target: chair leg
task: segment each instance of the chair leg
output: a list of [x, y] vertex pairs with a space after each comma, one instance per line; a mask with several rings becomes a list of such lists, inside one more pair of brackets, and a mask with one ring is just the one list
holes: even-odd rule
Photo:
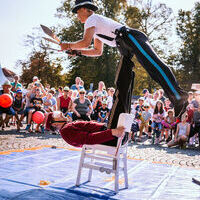
[[76, 186], [79, 186], [80, 184], [81, 175], [82, 167], [84, 161], [85, 155], [85, 149], [83, 146], [82, 150], [80, 160], [78, 172], [76, 182]]
[[[92, 176], [92, 168], [91, 169], [90, 167], [88, 176], [88, 180], [90, 183]], [[94, 159], [91, 159], [91, 163], [93, 163]], [[93, 150], [93, 155], [95, 152], [95, 150]]]
[[118, 193], [119, 189], [119, 159], [116, 160], [116, 165], [115, 178], [115, 192]]
[[128, 188], [128, 180], [127, 167], [127, 154], [125, 153], [123, 154], [123, 158], [124, 170], [123, 168], [124, 176], [125, 184], [125, 188]]

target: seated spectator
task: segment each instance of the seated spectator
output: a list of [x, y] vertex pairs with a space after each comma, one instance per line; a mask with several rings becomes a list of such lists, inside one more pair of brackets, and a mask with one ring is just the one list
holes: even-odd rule
[[72, 102], [78, 97], [78, 90], [72, 90], [72, 98], [71, 96]]
[[73, 105], [73, 116], [72, 114], [73, 121], [76, 120], [80, 120], [89, 121], [91, 120], [90, 116], [92, 112], [92, 107], [91, 103], [89, 99], [85, 97], [86, 91], [84, 89], [80, 89], [79, 92], [79, 97], [74, 100]]
[[[24, 97], [23, 99], [22, 90], [20, 89], [19, 88], [16, 92], [16, 96], [14, 98], [13, 104], [12, 106], [15, 111], [15, 115], [17, 122], [17, 131], [21, 130], [20, 129], [21, 126], [22, 128], [22, 122], [21, 124], [24, 115], [25, 101]], [[21, 115], [21, 116], [19, 119], [19, 115]]]
[[186, 143], [188, 140], [190, 129], [190, 124], [186, 122], [187, 120], [187, 113], [184, 113], [181, 118], [181, 122], [177, 125], [177, 129], [175, 135], [175, 139], [172, 141], [171, 141], [167, 144], [169, 148], [170, 147], [178, 145], [181, 147], [179, 148], [184, 148], [186, 147]]
[[20, 83], [19, 82], [19, 77], [20, 76], [16, 75], [14, 77], [14, 82], [11, 83], [12, 86], [11, 91], [14, 93], [16, 93], [17, 90], [22, 88], [22, 84]]
[[93, 95], [92, 91], [91, 93], [90, 91], [87, 95], [87, 97], [90, 101], [92, 103], [94, 98]]
[[53, 112], [53, 106], [52, 108], [53, 104], [52, 101], [53, 95], [51, 93], [47, 93], [47, 96], [43, 97], [44, 110], [47, 112]]
[[[200, 106], [199, 106], [197, 111], [194, 112], [193, 119], [193, 125], [192, 123], [190, 132], [189, 136], [189, 139], [193, 137], [197, 134], [198, 134], [199, 142], [198, 140], [199, 144], [199, 148], [200, 146]], [[194, 142], [194, 140], [191, 145], [193, 146], [195, 145]]]
[[56, 91], [52, 90], [52, 87], [49, 91], [50, 94], [52, 94], [51, 103], [52, 101], [52, 107], [53, 111], [56, 111], [57, 109], [57, 101], [55, 97], [54, 98], [55, 92]]
[[[25, 129], [26, 130], [30, 132], [31, 132], [31, 126], [32, 116], [36, 111], [40, 111], [44, 113], [46, 117], [46, 110], [45, 112], [43, 102], [41, 90], [40, 89], [36, 89], [36, 92], [35, 97], [31, 98], [30, 103], [30, 107], [33, 108], [29, 110], [28, 115], [28, 123]], [[44, 128], [45, 120], [41, 123], [43, 124], [37, 124], [36, 131], [36, 133], [39, 132], [39, 127], [41, 128], [41, 132], [44, 133]]]
[[142, 140], [142, 134], [144, 129], [145, 129], [145, 133], [149, 132], [148, 133], [148, 137], [151, 138], [151, 134], [148, 130], [149, 125], [149, 121], [151, 118], [151, 113], [149, 111], [149, 106], [150, 108], [149, 104], [145, 103], [143, 107], [144, 111], [142, 111], [141, 120], [140, 129], [139, 127], [140, 131], [140, 132], [138, 140], [140, 143]]
[[159, 98], [159, 92], [157, 91], [153, 94], [153, 98], [151, 99], [149, 105], [150, 103], [150, 107], [149, 112], [153, 115], [154, 110], [157, 102]]
[[164, 95], [164, 90], [163, 89], [159, 89], [159, 99], [164, 105], [166, 97]]
[[166, 142], [168, 142], [172, 139], [172, 135], [171, 137], [169, 132], [175, 129], [176, 124], [176, 120], [174, 116], [174, 112], [172, 110], [168, 110], [167, 115], [162, 122], [163, 127], [165, 132], [165, 138]]
[[164, 102], [164, 109], [166, 112], [173, 109], [171, 102], [167, 97]]
[[64, 88], [64, 92], [63, 96], [59, 97], [57, 100], [57, 110], [63, 112], [64, 115], [67, 115], [68, 112], [71, 112], [72, 108], [72, 101], [68, 94], [70, 89], [68, 88], [70, 87], [66, 86]]
[[102, 101], [102, 106], [100, 108], [98, 113], [98, 117], [97, 121], [99, 122], [106, 123], [108, 122], [108, 118], [110, 111], [107, 106], [107, 101], [105, 100]]
[[160, 100], [158, 101], [157, 101], [154, 111], [152, 119], [152, 125], [151, 125], [152, 127], [154, 136], [156, 136], [155, 140], [155, 144], [159, 143], [161, 138], [160, 137], [161, 132], [162, 128], [162, 121], [164, 118], [164, 113], [163, 104]]
[[98, 114], [99, 110], [102, 105], [103, 95], [100, 91], [97, 95], [98, 96], [94, 99], [93, 106], [92, 120], [97, 120], [98, 118]]
[[140, 97], [138, 101], [140, 103], [136, 106], [135, 111], [136, 111], [135, 114], [136, 118], [140, 120], [142, 112], [144, 111], [143, 105], [144, 103], [144, 98], [142, 97]]
[[[0, 126], [2, 126], [2, 130], [4, 130], [6, 124], [7, 127], [9, 127], [9, 121], [11, 117], [15, 115], [15, 112], [11, 105], [10, 107], [6, 108], [0, 107]], [[3, 94], [10, 94], [14, 100], [14, 96], [12, 90], [11, 92], [12, 85], [11, 87], [10, 81], [5, 81], [2, 86], [3, 88], [4, 89], [0, 91], [0, 95]], [[3, 113], [7, 114], [6, 115], [5, 119], [3, 119]]]

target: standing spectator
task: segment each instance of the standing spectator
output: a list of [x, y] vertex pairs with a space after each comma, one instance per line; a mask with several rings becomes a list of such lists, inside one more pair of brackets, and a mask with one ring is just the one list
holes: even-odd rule
[[164, 113], [163, 104], [160, 100], [158, 101], [157, 101], [154, 111], [152, 119], [153, 121], [151, 127], [152, 125], [153, 130], [153, 134], [157, 136], [156, 137], [155, 144], [159, 143], [160, 135], [162, 128], [162, 123], [161, 123], [164, 118]]
[[168, 147], [173, 147], [171, 146], [179, 145], [181, 149], [186, 147], [186, 143], [188, 140], [190, 129], [190, 124], [186, 122], [187, 120], [187, 113], [184, 113], [181, 118], [181, 122], [177, 125], [177, 129], [175, 135], [175, 140], [168, 143]]
[[[13, 108], [12, 107], [11, 105], [10, 107], [6, 108], [0, 107], [0, 125], [2, 126], [2, 130], [4, 130], [5, 126], [5, 123], [7, 127], [9, 127], [8, 123], [9, 123], [10, 118], [15, 115], [15, 112]], [[0, 95], [3, 94], [10, 94], [12, 97], [13, 99], [14, 97], [12, 90], [11, 92], [11, 87], [12, 87], [10, 83], [11, 82], [7, 80], [7, 81], [4, 82], [2, 86], [3, 88], [4, 89], [0, 91]], [[3, 113], [7, 114], [6, 115], [5, 119], [3, 119]]]
[[63, 87], [60, 86], [58, 89], [58, 98], [62, 96], [63, 96], [64, 90], [63, 92]]
[[70, 89], [68, 88], [70, 87], [66, 86], [64, 88], [64, 92], [63, 96], [59, 97], [57, 100], [57, 110], [59, 110], [63, 112], [65, 116], [68, 112], [70, 112], [72, 108], [72, 101], [68, 94]]
[[[23, 97], [21, 88], [20, 90], [19, 88], [16, 92], [16, 96], [14, 98], [13, 104], [12, 106], [15, 111], [15, 115], [17, 122], [17, 131], [21, 130], [20, 129], [21, 126], [22, 128], [22, 124], [21, 122], [23, 118], [24, 112], [25, 103], [25, 99]], [[19, 117], [18, 114], [19, 115], [21, 115], [20, 119]]]
[[148, 89], [143, 89], [142, 94], [144, 99], [144, 103], [145, 103], [149, 104], [150, 102], [149, 94], [150, 94]]
[[22, 88], [22, 84], [20, 83], [19, 82], [19, 77], [20, 76], [16, 75], [14, 77], [14, 82], [11, 83], [12, 86], [11, 91], [14, 93], [16, 93], [17, 90]]
[[107, 100], [108, 104], [108, 108], [110, 111], [113, 105], [113, 98], [115, 91], [116, 90], [112, 87], [111, 87], [109, 88], [108, 89], [108, 95]]
[[159, 89], [159, 100], [162, 101], [163, 105], [165, 102], [166, 97], [164, 95], [164, 90], [163, 89]]
[[150, 109], [149, 110], [152, 115], [153, 115], [154, 110], [157, 102], [159, 98], [159, 93], [157, 90], [153, 95], [153, 99], [150, 100]]
[[101, 96], [106, 96], [107, 94], [105, 84], [103, 81], [100, 81], [98, 84], [97, 94], [98, 93], [102, 93], [103, 95]]
[[80, 89], [84, 89], [84, 82], [81, 78], [80, 83]]
[[142, 111], [141, 119], [141, 123], [139, 128], [140, 130], [138, 141], [141, 142], [142, 140], [142, 134], [145, 127], [145, 131], [146, 133], [148, 132], [148, 137], [151, 138], [151, 137], [150, 133], [151, 134], [148, 130], [149, 122], [149, 121], [151, 118], [151, 113], [148, 111], [150, 106], [148, 106], [150, 105], [146, 103], [143, 107], [144, 111]]
[[37, 76], [35, 76], [33, 77], [33, 81], [31, 84], [30, 82], [27, 89], [30, 90], [35, 86], [38, 86], [39, 88], [39, 82], [40, 82]]
[[108, 122], [109, 110], [107, 106], [107, 101], [105, 100], [102, 101], [102, 106], [100, 108], [98, 113], [98, 117], [97, 121], [99, 122], [106, 123]]
[[198, 110], [199, 106], [200, 98], [200, 91], [196, 91], [194, 94], [194, 98], [191, 102], [192, 105], [193, 103], [194, 111]]
[[78, 96], [78, 92], [79, 94], [78, 90], [72, 90], [72, 97], [71, 95], [72, 103]]
[[144, 98], [142, 97], [140, 97], [138, 101], [139, 101], [139, 103], [136, 107], [135, 109], [136, 111], [136, 118], [140, 118], [142, 113], [144, 110], [143, 106], [144, 102]]
[[189, 104], [193, 101], [194, 95], [193, 97], [193, 93], [194, 92], [190, 91], [188, 93], [188, 102]]
[[80, 86], [81, 77], [80, 79], [80, 77], [76, 77], [75, 80], [75, 84], [72, 85], [70, 89], [74, 90], [78, 90], [78, 91], [82, 88], [84, 88]]
[[89, 121], [91, 120], [90, 117], [91, 114], [93, 109], [92, 110], [92, 106], [91, 103], [89, 99], [85, 97], [86, 91], [84, 89], [80, 89], [82, 90], [79, 90], [79, 96], [78, 98], [74, 100], [73, 105], [73, 114], [72, 116], [73, 120], [80, 120], [80, 119], [85, 121]]
[[55, 90], [52, 90], [52, 87], [49, 92], [51, 95], [52, 93], [52, 98], [51, 99], [53, 111], [56, 111], [57, 109], [57, 101], [55, 97]]

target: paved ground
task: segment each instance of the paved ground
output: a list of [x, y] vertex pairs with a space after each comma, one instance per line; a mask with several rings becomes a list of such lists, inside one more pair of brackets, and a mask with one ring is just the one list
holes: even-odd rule
[[[129, 158], [144, 160], [147, 160], [151, 162], [159, 163], [163, 163], [181, 166], [186, 167], [190, 167], [200, 169], [200, 150], [197, 148], [193, 148], [183, 150], [178, 148], [166, 148], [166, 144], [156, 145], [151, 145], [148, 139], [142, 143], [133, 143], [129, 144], [128, 154]], [[41, 134], [31, 133], [27, 133], [23, 130], [17, 133], [13, 127], [9, 127], [4, 131], [0, 131], [0, 153], [7, 151], [14, 150], [21, 150], [35, 147], [39, 147], [47, 145], [59, 147], [69, 147], [59, 135], [53, 135], [49, 133]]]

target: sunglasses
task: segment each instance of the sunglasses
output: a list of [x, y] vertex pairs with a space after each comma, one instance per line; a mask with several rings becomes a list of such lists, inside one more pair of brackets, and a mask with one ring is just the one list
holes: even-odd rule
[[84, 92], [80, 92], [79, 94], [86, 94]]
[[149, 108], [149, 106], [144, 106], [144, 108]]
[[64, 92], [69, 92], [69, 90], [64, 90]]

